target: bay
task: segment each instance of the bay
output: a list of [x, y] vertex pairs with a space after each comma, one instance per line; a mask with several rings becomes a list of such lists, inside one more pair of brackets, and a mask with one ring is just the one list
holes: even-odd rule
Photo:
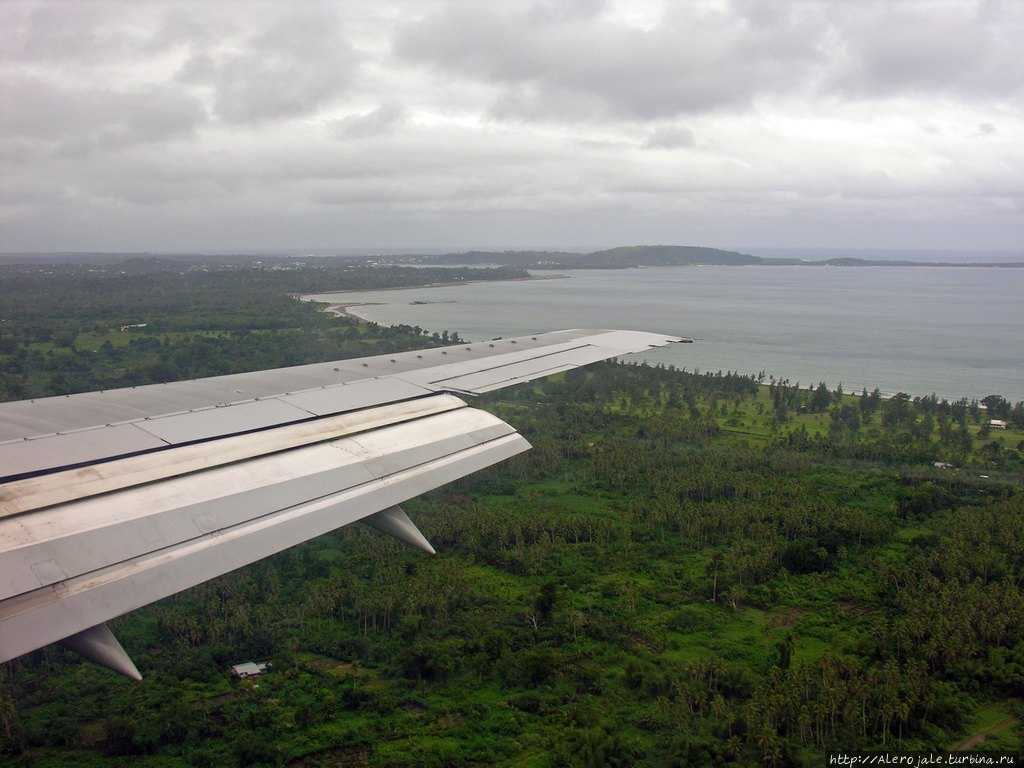
[[311, 300], [360, 305], [350, 310], [362, 318], [385, 325], [405, 324], [433, 331], [448, 330], [475, 341], [569, 328], [620, 328], [668, 333], [699, 339], [695, 343], [651, 351], [642, 357], [652, 364], [671, 364], [682, 369], [764, 374], [808, 386], [820, 382], [849, 391], [878, 388], [884, 393], [978, 398], [997, 393], [1016, 403], [1024, 398], [1024, 269], [997, 268], [764, 266], [738, 267], [705, 267], [570, 271], [565, 278], [307, 296]]

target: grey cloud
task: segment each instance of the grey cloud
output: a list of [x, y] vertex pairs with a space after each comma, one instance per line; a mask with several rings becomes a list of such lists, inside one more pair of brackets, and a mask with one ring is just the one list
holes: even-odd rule
[[594, 247], [633, 240], [716, 237], [788, 244], [826, 230], [830, 217], [841, 217], [857, 235], [885, 246], [888, 235], [873, 226], [883, 216], [907, 240], [957, 228], [967, 246], [979, 237], [1011, 246], [1019, 241], [1022, 168], [1020, 90], [1024, 61], [1014, 48], [1024, 25], [1024, 3], [914, 0], [716, 0], [661, 3], [661, 16], [636, 15], [630, 2], [420, 1], [341, 3], [45, 1], [0, 0], [0, 150], [4, 161], [0, 208], [4, 247], [30, 250], [238, 248], [305, 242], [328, 248], [360, 236], [362, 244], [445, 247], [464, 241], [509, 248], [526, 238], [543, 247], [588, 240]]
[[[111, 33], [107, 24], [118, 11], [115, 6], [103, 6], [91, 3], [66, 3], [33, 6], [13, 3], [0, 4], [0, 59], [22, 62], [80, 61], [93, 61], [124, 54], [124, 41], [120, 34]], [[106, 33], [99, 33], [100, 28], [107, 29]]]
[[[203, 14], [202, 21], [197, 20], [193, 3], [179, 4], [77, 0], [73, 2], [0, 2], [0, 63], [85, 67], [102, 64], [129, 65], [181, 45], [190, 44], [203, 36], [212, 37], [228, 26], [214, 14]], [[223, 9], [232, 17], [226, 2], [217, 6]]]
[[333, 133], [341, 139], [353, 139], [380, 136], [389, 133], [405, 119], [405, 110], [399, 105], [392, 103], [387, 103], [370, 113], [350, 116], [335, 122], [332, 126]]
[[[826, 87], [850, 95], [867, 97], [922, 93], [953, 95], [969, 99], [992, 96], [1017, 97], [1024, 95], [1024, 62], [1019, 52], [1020, 41], [1015, 32], [1024, 20], [1024, 5], [1018, 3], [1010, 10], [983, 5], [979, 10], [971, 5], [930, 2], [892, 4], [887, 2], [852, 6], [837, 5], [829, 9], [833, 12], [831, 22], [841, 41], [842, 52], [826, 81]], [[1016, 23], [1009, 23], [1012, 13]]]
[[213, 86], [214, 91], [213, 109], [217, 117], [228, 123], [258, 123], [269, 120], [291, 118], [311, 113], [347, 91], [352, 81], [357, 59], [343, 35], [337, 15], [324, 6], [298, 6], [301, 10], [279, 18], [266, 20], [261, 30], [242, 41], [242, 50], [209, 44], [205, 52], [197, 52], [182, 68], [179, 77], [183, 82]]
[[808, 16], [790, 13], [763, 14], [755, 25], [739, 17], [688, 4], [670, 5], [659, 26], [649, 31], [623, 26], [598, 16], [551, 16], [535, 13], [529, 6], [447, 5], [442, 12], [402, 31], [395, 44], [399, 55], [412, 62], [425, 63], [447, 73], [497, 84], [506, 91], [497, 101], [496, 113], [507, 116], [517, 112], [524, 117], [591, 118], [603, 115], [647, 119], [746, 105], [761, 91], [784, 91], [799, 87], [820, 56], [813, 44], [819, 22]]
[[96, 149], [115, 149], [134, 144], [158, 142], [190, 134], [207, 119], [201, 102], [174, 86], [154, 85], [134, 91], [118, 92], [99, 88], [87, 91], [60, 86], [37, 78], [9, 75], [0, 82], [0, 103], [10, 105], [0, 118], [0, 130], [6, 137], [51, 143], [62, 153], [78, 154]]
[[492, 101], [489, 110], [490, 116], [501, 120], [541, 120], [557, 119], [571, 121], [581, 121], [602, 115], [607, 109], [607, 102], [597, 94], [554, 84], [544, 84], [525, 83], [511, 85]]
[[204, 4], [202, 13], [196, 13], [195, 3], [176, 4], [169, 6], [153, 3], [152, 7], [163, 11], [152, 23], [153, 32], [144, 49], [149, 52], [181, 48], [199, 50], [222, 43], [240, 35], [240, 25], [259, 16], [255, 11], [259, 6], [253, 3], [231, 5], [227, 1], [214, 4]]
[[546, 2], [535, 2], [528, 6], [525, 12], [527, 17], [534, 23], [553, 23], [579, 21], [590, 21], [600, 16], [609, 6], [608, 0], [562, 0], [556, 3]]
[[980, 5], [923, 0], [915, 3], [738, 0], [724, 9], [697, 3], [666, 3], [659, 23], [651, 30], [629, 27], [601, 14], [601, 5], [586, 6], [587, 13], [548, 13], [548, 5], [452, 3], [399, 31], [395, 44], [396, 55], [451, 77], [492, 84], [500, 91], [490, 107], [494, 117], [578, 121], [607, 118], [641, 120], [746, 108], [759, 99], [782, 95], [813, 99], [835, 94], [864, 98], [922, 94], [954, 94], [968, 99], [993, 95], [1019, 97], [1024, 93], [1024, 65], [1016, 32], [1024, 21], [1024, 2], [1008, 6], [990, 2]]
[[694, 146], [695, 142], [694, 134], [690, 129], [680, 126], [658, 128], [641, 146], [646, 149], [669, 149], [686, 148]]

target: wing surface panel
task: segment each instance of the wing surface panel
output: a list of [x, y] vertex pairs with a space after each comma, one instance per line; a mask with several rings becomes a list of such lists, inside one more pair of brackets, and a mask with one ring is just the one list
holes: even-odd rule
[[395, 402], [433, 394], [437, 391], [416, 385], [395, 377], [365, 380], [315, 389], [281, 396], [276, 399], [315, 415], [322, 416], [366, 408], [386, 402]]
[[170, 445], [178, 445], [216, 438], [226, 434], [237, 434], [292, 423], [310, 418], [313, 414], [276, 398], [207, 408], [186, 413], [152, 418], [137, 423], [138, 427]]

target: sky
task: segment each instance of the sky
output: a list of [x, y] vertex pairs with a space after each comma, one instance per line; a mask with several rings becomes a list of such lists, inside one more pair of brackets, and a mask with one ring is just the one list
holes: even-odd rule
[[0, 252], [40, 251], [171, 252], [313, 251], [376, 252], [488, 249], [592, 250], [623, 245], [678, 244], [740, 249], [833, 248], [1024, 252], [1024, 2], [881, 0], [592, 1], [352, 2], [117, 2], [0, 0]]

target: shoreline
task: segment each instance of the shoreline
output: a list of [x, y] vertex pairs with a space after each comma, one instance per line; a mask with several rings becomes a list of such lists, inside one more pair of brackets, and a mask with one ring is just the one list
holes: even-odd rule
[[352, 319], [360, 323], [369, 323], [372, 322], [350, 311], [350, 308], [364, 306], [378, 306], [384, 304], [384, 302], [355, 302], [357, 303], [339, 304], [332, 305], [325, 307], [323, 311], [344, 317]]
[[[571, 275], [562, 274], [534, 275], [523, 278], [511, 278], [503, 280], [477, 280], [436, 282], [417, 286], [403, 286], [366, 290], [343, 290], [312, 294], [298, 294], [299, 301], [311, 301], [310, 296], [328, 296], [352, 293], [372, 293], [429, 288], [452, 287], [477, 283], [522, 282], [540, 280], [568, 279]], [[370, 323], [370, 321], [350, 311], [350, 308], [364, 306], [381, 306], [388, 302], [352, 302], [348, 303], [328, 304], [323, 311], [355, 320], [361, 323]]]
[[[973, 399], [995, 393], [1014, 403], [1024, 400], [1018, 365], [1022, 349], [1019, 328], [1011, 332], [1007, 321], [1019, 313], [1019, 301], [1010, 296], [1019, 293], [1024, 272], [906, 270], [898, 281], [877, 280], [890, 273], [855, 270], [682, 270], [669, 268], [656, 270], [570, 272], [576, 283], [480, 287], [462, 294], [422, 291], [398, 299], [373, 291], [353, 295], [347, 291], [316, 297], [322, 304], [344, 310], [361, 324], [365, 318], [383, 325], [400, 322], [432, 329], [453, 328], [471, 341], [571, 327], [661, 328], [705, 340], [696, 347], [663, 349], [644, 356], [650, 364], [672, 364], [680, 368], [757, 374], [762, 370], [806, 387], [824, 380], [832, 390], [840, 381], [846, 393], [877, 389], [888, 396], [904, 391], [912, 396]], [[779, 285], [808, 296], [809, 308], [800, 315], [775, 312], [781, 303], [772, 287]], [[897, 312], [880, 298], [898, 293], [901, 285], [911, 286], [911, 302]], [[409, 307], [407, 301], [456, 299], [451, 307]], [[947, 292], [964, 312], [949, 317]], [[845, 300], [835, 305], [821, 291], [828, 289]], [[390, 305], [374, 307], [345, 306], [378, 302]], [[980, 321], [988, 330], [981, 336], [975, 328]], [[899, 329], [885, 319], [900, 318]]]

